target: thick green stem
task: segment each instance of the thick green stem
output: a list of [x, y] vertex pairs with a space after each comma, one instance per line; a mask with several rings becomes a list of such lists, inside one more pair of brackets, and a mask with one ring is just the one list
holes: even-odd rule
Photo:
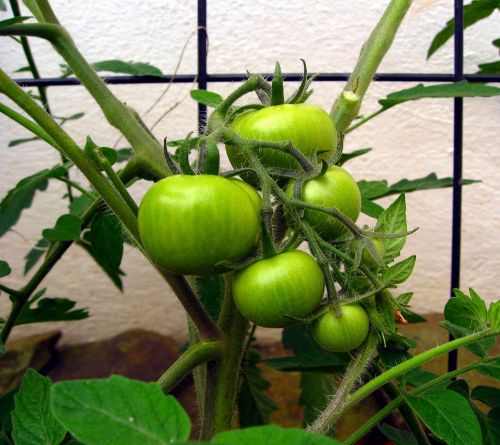
[[[366, 422], [347, 439], [344, 441], [344, 445], [354, 445], [372, 429], [387, 416], [397, 409], [406, 402], [404, 395], [399, 395], [382, 409], [373, 416]], [[409, 392], [408, 394], [415, 396], [424, 392], [429, 389], [454, 378], [462, 374], [474, 369], [479, 365], [493, 361], [497, 359], [497, 357], [493, 357], [486, 360], [482, 360], [478, 362], [472, 363], [464, 367], [442, 375], [428, 382]]]
[[225, 296], [218, 324], [224, 335], [221, 360], [212, 369], [208, 369], [207, 376], [204, 412], [201, 439], [209, 439], [219, 432], [230, 429], [233, 415], [239, 380], [239, 373], [245, 342], [245, 338], [247, 331], [248, 323], [239, 312], [234, 304], [232, 292], [232, 284], [233, 276], [231, 272], [225, 275]]
[[371, 331], [361, 351], [349, 364], [345, 374], [333, 397], [330, 401], [325, 409], [307, 430], [322, 434], [327, 434], [335, 424], [345, 410], [346, 401], [353, 387], [363, 373], [367, 365], [373, 357], [378, 339], [376, 332]]
[[199, 365], [208, 362], [217, 358], [220, 352], [221, 346], [221, 342], [199, 342], [189, 347], [173, 365], [169, 367], [167, 371], [159, 378], [158, 383], [165, 392], [169, 392], [190, 372]]
[[80, 53], [67, 31], [61, 25], [45, 24], [31, 24], [13, 25], [0, 29], [0, 35], [36, 36], [49, 40], [67, 63], [101, 108], [109, 123], [118, 129], [129, 142], [134, 150], [142, 168], [157, 177], [164, 177], [171, 174], [163, 155], [161, 144], [147, 131], [127, 108], [125, 104], [117, 99]]
[[358, 62], [345, 86], [344, 91], [351, 92], [357, 95], [359, 99], [354, 106], [346, 106], [346, 102], [343, 94], [341, 94], [332, 107], [330, 114], [337, 127], [337, 130], [342, 132], [346, 130], [350, 124], [358, 115], [362, 100], [380, 63], [392, 44], [397, 31], [402, 21], [412, 2], [411, 0], [391, 0], [385, 12], [372, 32], [368, 39], [362, 47]]
[[0, 283], [0, 291], [2, 291], [6, 293], [15, 297], [16, 297], [20, 294], [19, 293], [18, 291]]

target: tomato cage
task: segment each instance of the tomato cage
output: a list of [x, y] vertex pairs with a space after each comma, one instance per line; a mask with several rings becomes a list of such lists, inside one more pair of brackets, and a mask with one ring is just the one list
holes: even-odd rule
[[[208, 85], [213, 83], [238, 82], [247, 79], [247, 73], [220, 74], [208, 72], [206, 34], [208, 29], [207, 16], [208, 0], [197, 0], [197, 23], [198, 27], [197, 46], [197, 74], [165, 75], [161, 77], [127, 76], [102, 76], [103, 80], [109, 84], [143, 84], [166, 83], [192, 83], [196, 81], [199, 89], [207, 89]], [[452, 217], [451, 266], [450, 283], [450, 298], [453, 297], [453, 289], [459, 287], [460, 279], [462, 209], [463, 134], [463, 98], [454, 98], [453, 115], [453, 172]], [[374, 82], [447, 82], [451, 83], [465, 80], [478, 83], [491, 82], [500, 83], [500, 75], [490, 74], [465, 74], [463, 68], [464, 42], [464, 25], [463, 0], [454, 0], [454, 69], [452, 73], [379, 73], [375, 75]], [[16, 79], [18, 84], [25, 87], [49, 87], [80, 85], [79, 79], [71, 78], [45, 78], [35, 75], [33, 79]], [[316, 77], [316, 81], [327, 82], [347, 81], [350, 73], [336, 73], [330, 72], [320, 74]], [[207, 105], [198, 104], [198, 120], [199, 128], [203, 128], [207, 114]], [[448, 370], [453, 372], [457, 367], [457, 349], [448, 354]], [[283, 73], [284, 81], [300, 81], [303, 73]], [[261, 73], [264, 77], [271, 78], [273, 73]]]

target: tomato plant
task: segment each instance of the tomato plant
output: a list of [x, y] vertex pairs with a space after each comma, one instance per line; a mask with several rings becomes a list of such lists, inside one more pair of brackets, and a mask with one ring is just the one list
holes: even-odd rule
[[[263, 108], [256, 111], [248, 111], [236, 116], [230, 126], [238, 135], [246, 139], [276, 141], [289, 141], [309, 159], [318, 153], [318, 159], [328, 159], [335, 150], [337, 139], [336, 130], [328, 114], [320, 107], [308, 104], [283, 104]], [[259, 159], [265, 167], [296, 169], [300, 168], [297, 162], [291, 155], [269, 148], [262, 147], [258, 151]], [[247, 166], [245, 159], [239, 150], [231, 145], [227, 145], [227, 154], [232, 165], [236, 168]], [[243, 176], [245, 180], [250, 180], [253, 184], [256, 179], [249, 179], [249, 174]]]
[[365, 311], [360, 305], [353, 304], [351, 305], [343, 305], [341, 308], [341, 315], [337, 315], [333, 310], [330, 310], [314, 321], [312, 327], [312, 334], [317, 343], [325, 349], [334, 352], [348, 352], [354, 350], [362, 344], [368, 334], [369, 326], [369, 319]]
[[[367, 247], [363, 247], [361, 259], [364, 264], [371, 268], [377, 268], [380, 264]], [[373, 245], [378, 256], [379, 260], [383, 260], [385, 249], [383, 241], [380, 239], [376, 238], [372, 239]]]
[[[361, 197], [359, 188], [353, 177], [344, 169], [333, 164], [323, 175], [307, 182], [302, 189], [302, 198], [305, 202], [338, 210], [355, 222], [360, 214], [361, 206]], [[346, 226], [336, 218], [323, 212], [312, 210], [306, 210], [304, 218], [316, 231], [326, 239], [333, 240], [337, 238], [347, 230]], [[294, 180], [287, 187], [287, 192], [289, 196], [293, 196]]]
[[261, 326], [270, 327], [282, 327], [290, 325], [294, 322], [293, 318], [300, 318], [305, 316], [318, 306], [323, 296], [324, 280], [321, 270], [314, 259], [303, 251], [294, 250], [261, 260], [236, 273], [233, 284], [234, 300], [241, 313], [248, 319]]
[[138, 217], [140, 236], [146, 250], [155, 263], [172, 273], [204, 275], [225, 271], [217, 264], [224, 261], [237, 261], [250, 254], [256, 245], [259, 231], [259, 208], [260, 196], [252, 187], [242, 181], [233, 180], [211, 175], [175, 175], [159, 181], [148, 190], [141, 203]]

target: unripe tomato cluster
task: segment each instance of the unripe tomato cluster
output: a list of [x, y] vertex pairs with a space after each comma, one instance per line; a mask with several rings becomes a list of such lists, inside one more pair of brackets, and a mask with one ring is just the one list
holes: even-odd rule
[[[144, 248], [152, 260], [161, 268], [174, 274], [191, 275], [205, 275], [222, 273], [228, 270], [228, 265], [242, 261], [256, 250], [260, 229], [261, 197], [250, 184], [257, 185], [257, 177], [251, 173], [241, 176], [246, 182], [214, 175], [176, 175], [163, 179], [151, 187], [143, 198], [138, 214], [139, 230]], [[285, 327], [311, 314], [320, 304], [323, 298], [325, 283], [322, 271], [312, 256], [300, 250], [289, 250], [268, 258], [263, 258], [236, 272], [233, 281], [233, 292], [235, 304], [244, 317], [258, 325], [268, 327]], [[242, 113], [235, 118], [230, 127], [241, 137], [254, 140], [289, 141], [309, 159], [329, 159], [335, 151], [337, 139], [336, 131], [328, 114], [319, 107], [303, 104], [284, 104]], [[301, 191], [300, 199], [310, 204], [336, 209], [355, 222], [360, 213], [361, 197], [357, 183], [347, 171], [333, 164], [323, 175], [306, 182]], [[349, 351], [361, 345], [367, 335], [369, 322], [365, 311], [358, 305], [344, 305], [339, 312], [329, 310], [312, 323], [313, 336], [319, 345], [330, 351]], [[346, 226], [337, 219], [323, 212], [307, 209], [302, 217], [325, 241], [333, 241], [346, 232]], [[257, 154], [260, 162], [267, 168], [299, 169], [297, 161], [289, 155], [271, 148], [261, 148]], [[246, 160], [235, 146], [227, 145], [227, 154], [234, 168], [247, 167]], [[285, 188], [286, 195], [293, 197], [294, 184], [292, 180]], [[369, 263], [371, 255], [363, 253]]]

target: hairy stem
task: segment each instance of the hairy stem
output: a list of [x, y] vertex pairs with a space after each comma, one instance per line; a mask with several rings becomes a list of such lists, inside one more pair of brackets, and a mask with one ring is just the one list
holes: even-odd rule
[[170, 392], [188, 373], [201, 364], [208, 362], [217, 358], [220, 352], [221, 346], [221, 342], [199, 342], [189, 347], [179, 358], [159, 379], [158, 382], [161, 388], [166, 392]]
[[397, 31], [412, 2], [411, 0], [391, 0], [385, 12], [363, 46], [356, 66], [345, 86], [344, 91], [354, 93], [358, 99], [354, 107], [345, 107], [345, 99], [342, 93], [332, 107], [330, 115], [337, 126], [337, 130], [342, 132], [347, 129], [351, 122], [355, 119], [359, 112], [362, 100], [380, 63], [392, 44]]

